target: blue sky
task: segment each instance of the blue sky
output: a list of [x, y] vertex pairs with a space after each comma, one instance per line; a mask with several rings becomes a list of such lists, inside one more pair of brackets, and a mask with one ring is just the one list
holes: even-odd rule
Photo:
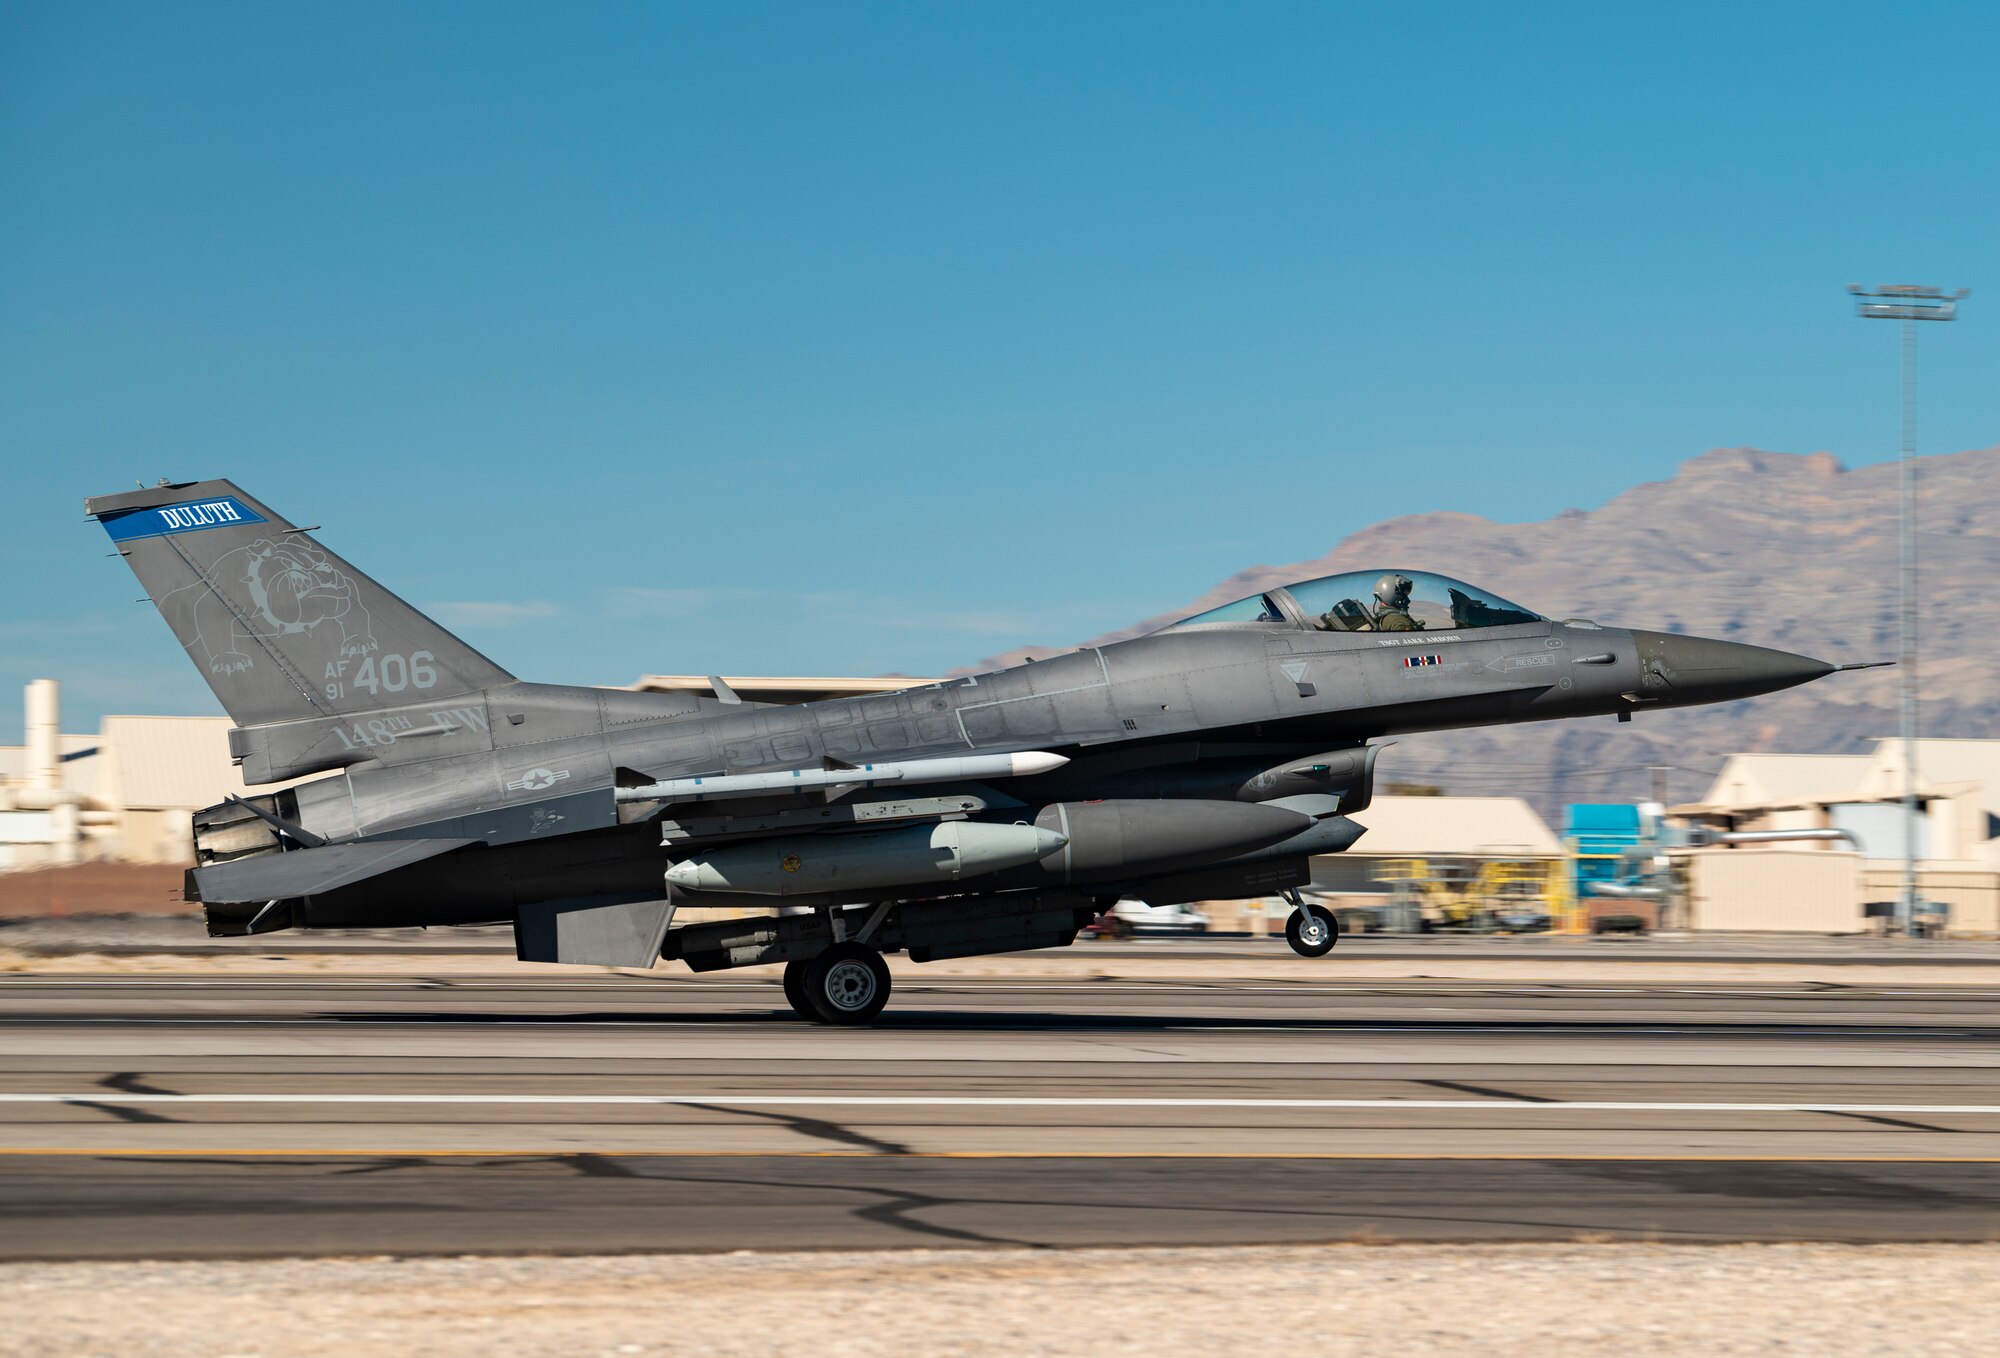
[[[1395, 512], [1453, 508], [1516, 521], [1597, 503], [1714, 445], [1833, 451], [1852, 465], [1894, 453], [1895, 327], [1852, 320], [1844, 283], [1912, 281], [1994, 288], [2000, 11], [1991, 6], [1221, 5], [107, 5], [0, 3], [0, 569], [0, 739], [17, 739], [21, 680], [62, 677], [72, 731], [107, 711], [214, 712], [200, 680], [79, 509], [82, 497], [161, 478], [232, 477], [525, 677], [615, 684], [648, 672], [933, 673], [1018, 644], [1072, 642], [1189, 599], [1240, 567], [1317, 556], [1347, 532]], [[1925, 336], [1923, 445], [1946, 452], [2000, 441], [2000, 291]]]

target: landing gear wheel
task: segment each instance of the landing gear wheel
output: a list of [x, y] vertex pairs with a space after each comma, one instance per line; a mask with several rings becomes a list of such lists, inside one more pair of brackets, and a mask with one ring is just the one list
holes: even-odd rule
[[795, 961], [785, 964], [783, 975], [783, 989], [785, 998], [793, 1011], [800, 1017], [812, 1022], [822, 1021], [818, 1012], [812, 1005], [806, 992], [806, 978], [810, 963], [806, 961]]
[[1286, 936], [1289, 946], [1298, 954], [1309, 957], [1323, 956], [1332, 950], [1339, 938], [1339, 926], [1336, 917], [1324, 907], [1317, 905], [1305, 905], [1289, 914], [1286, 925]]
[[889, 998], [891, 983], [889, 968], [880, 953], [860, 944], [848, 942], [831, 945], [806, 964], [801, 991], [820, 1020], [833, 1025], [855, 1025], [867, 1023], [879, 1014]]

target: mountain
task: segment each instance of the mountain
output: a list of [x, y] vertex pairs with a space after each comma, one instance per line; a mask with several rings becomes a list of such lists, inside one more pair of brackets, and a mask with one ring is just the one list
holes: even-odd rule
[[[1847, 471], [1827, 452], [1799, 455], [1729, 447], [1690, 459], [1671, 480], [1638, 485], [1595, 510], [1566, 509], [1539, 523], [1503, 524], [1473, 514], [1438, 512], [1396, 517], [1353, 533], [1315, 560], [1245, 569], [1184, 606], [1087, 644], [1124, 639], [1275, 584], [1355, 569], [1423, 568], [1470, 580], [1546, 614], [1745, 641], [1843, 662], [1897, 657], [1897, 466], [1892, 462]], [[1892, 668], [1832, 676], [1798, 689], [1740, 703], [1635, 716], [1628, 725], [1607, 718], [1404, 737], [1381, 761], [1383, 781], [1431, 783], [1457, 793], [1518, 793], [1554, 819], [1565, 802], [1644, 799], [1654, 789], [1657, 765], [1669, 800], [1695, 800], [1728, 754], [1738, 751], [1862, 752], [1870, 738], [1895, 733], [1899, 671]], [[1922, 730], [1929, 735], [1994, 735], [2000, 724], [2000, 447], [1918, 460]], [[1057, 652], [1033, 649], [1006, 653], [991, 665]]]

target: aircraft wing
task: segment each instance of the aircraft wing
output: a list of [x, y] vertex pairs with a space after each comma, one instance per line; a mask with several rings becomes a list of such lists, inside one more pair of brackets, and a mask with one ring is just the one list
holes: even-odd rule
[[433, 839], [394, 839], [330, 845], [240, 860], [192, 870], [198, 894], [203, 903], [243, 903], [285, 899], [325, 893], [458, 848], [482, 842], [471, 838], [437, 838]]

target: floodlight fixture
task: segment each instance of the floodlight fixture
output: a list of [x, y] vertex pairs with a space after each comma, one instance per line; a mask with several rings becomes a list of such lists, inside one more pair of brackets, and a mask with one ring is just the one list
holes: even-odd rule
[[1857, 314], [1863, 318], [1914, 321], [1949, 321], [1956, 318], [1957, 302], [1970, 295], [1970, 289], [1949, 290], [1919, 285], [1885, 285], [1871, 289], [1851, 283], [1847, 290], [1857, 298]]

